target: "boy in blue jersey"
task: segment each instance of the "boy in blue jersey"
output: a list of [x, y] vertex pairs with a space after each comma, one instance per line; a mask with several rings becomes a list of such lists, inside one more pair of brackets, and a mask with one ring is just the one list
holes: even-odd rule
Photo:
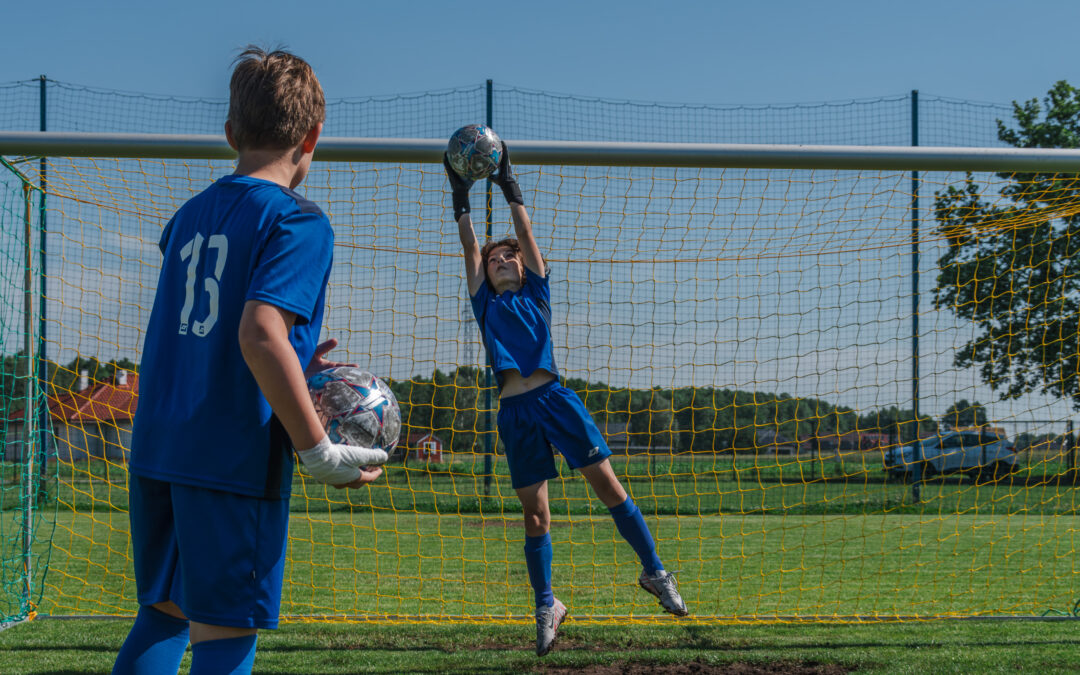
[[487, 242], [481, 249], [474, 234], [468, 195], [472, 182], [459, 177], [444, 156], [444, 164], [452, 190], [452, 203], [465, 258], [466, 277], [473, 310], [501, 393], [497, 427], [504, 444], [513, 487], [523, 506], [526, 539], [524, 553], [536, 605], [536, 652], [541, 657], [551, 650], [559, 627], [568, 611], [553, 594], [551, 584], [552, 553], [547, 481], [558, 476], [551, 447], [558, 450], [572, 468], [579, 470], [610, 512], [618, 530], [638, 555], [644, 568], [638, 580], [641, 587], [658, 598], [664, 610], [681, 617], [688, 613], [672, 574], [666, 571], [656, 554], [653, 538], [640, 512], [615, 475], [607, 458], [611, 454], [601, 433], [577, 394], [559, 384], [552, 343], [549, 279], [504, 143], [499, 170], [489, 179], [500, 186], [511, 209], [516, 238]]
[[385, 451], [331, 444], [309, 397], [305, 377], [333, 365], [323, 357], [337, 342], [317, 343], [323, 319], [325, 290], [331, 266], [333, 239], [330, 223], [319, 207], [293, 191], [305, 177], [326, 116], [324, 94], [309, 64], [290, 53], [249, 47], [239, 56], [231, 79], [227, 139], [238, 152], [237, 168], [183, 205], [163, 230], [159, 245], [164, 258], [145, 339], [130, 462], [130, 521], [139, 613], [115, 663], [113, 673], [176, 673], [189, 640], [192, 646], [191, 673], [251, 673], [258, 628], [277, 628], [285, 557], [294, 448], [313, 478], [338, 487], [357, 487], [377, 479], [382, 470], [362, 468], [386, 462]]

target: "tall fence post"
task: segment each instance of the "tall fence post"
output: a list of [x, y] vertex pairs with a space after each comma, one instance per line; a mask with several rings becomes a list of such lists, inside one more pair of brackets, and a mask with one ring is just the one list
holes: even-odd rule
[[33, 303], [32, 196], [32, 184], [23, 180], [25, 253], [24, 286], [24, 352], [22, 360], [24, 367], [24, 396], [22, 450], [20, 459], [23, 467], [21, 500], [23, 512], [21, 551], [23, 571], [22, 605], [25, 612], [31, 606], [34, 484], [34, 395], [33, 381], [34, 376]]
[[[491, 418], [492, 400], [491, 396], [492, 376], [491, 368], [489, 364], [485, 368], [485, 390], [484, 439], [484, 495], [490, 495], [493, 469], [495, 448], [492, 437], [492, 423]], [[492, 235], [493, 210], [492, 205], [492, 184], [490, 180], [486, 182], [485, 205], [485, 234], [489, 241]], [[493, 81], [489, 78], [486, 82], [486, 123], [489, 128], [493, 128]]]
[[[38, 312], [39, 318], [38, 335], [36, 392], [48, 392], [46, 384], [48, 379], [46, 349], [47, 244], [47, 166], [46, 157], [41, 157], [39, 169], [39, 198], [38, 207], [39, 229], [39, 263], [40, 285]], [[47, 399], [42, 396], [38, 406], [38, 456], [39, 473], [37, 484], [38, 497], [45, 498], [46, 469], [49, 432]], [[39, 77], [39, 127], [42, 132], [47, 131], [47, 78], [44, 74]]]
[[[920, 429], [919, 352], [919, 307], [920, 303], [919, 252], [919, 231], [920, 227], [919, 200], [919, 171], [914, 169], [911, 173], [911, 198], [910, 215], [911, 219], [912, 321], [912, 406], [914, 421], [914, 447], [916, 455], [915, 479], [912, 483], [912, 498], [915, 503], [921, 502], [921, 482], [925, 473], [924, 468], [920, 463], [921, 458], [919, 450]], [[919, 144], [918, 90], [911, 90], [911, 145], [916, 148]]]

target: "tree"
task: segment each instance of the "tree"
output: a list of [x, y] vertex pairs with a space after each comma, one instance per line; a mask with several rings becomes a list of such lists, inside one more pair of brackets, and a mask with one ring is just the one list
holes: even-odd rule
[[[977, 366], [982, 379], [1005, 400], [1035, 391], [1070, 399], [1075, 409], [1080, 409], [1080, 333], [1080, 180], [1077, 175], [1042, 173], [999, 173], [1001, 199], [986, 199], [970, 173], [961, 187], [952, 186], [935, 194], [936, 231], [947, 240], [948, 249], [938, 262], [939, 269], [933, 307], [948, 310], [976, 325], [976, 335], [955, 354], [954, 363], [961, 368]], [[1080, 148], [1080, 91], [1061, 80], [1050, 89], [1041, 106], [1036, 99], [1013, 105], [1015, 129], [998, 120], [998, 138], [1020, 148]]]
[[974, 427], [979, 427], [987, 424], [987, 416], [985, 407], [977, 401], [970, 403], [964, 398], [949, 407], [942, 418], [942, 424], [955, 428]]
[[914, 412], [909, 409], [900, 409], [895, 406], [890, 407], [858, 416], [858, 427], [859, 431], [887, 434], [895, 438], [900, 442], [906, 444], [933, 434], [939, 428], [932, 418], [921, 414], [916, 425]]

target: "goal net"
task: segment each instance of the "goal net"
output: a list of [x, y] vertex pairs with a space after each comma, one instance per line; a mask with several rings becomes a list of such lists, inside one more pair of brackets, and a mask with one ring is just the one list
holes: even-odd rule
[[[514, 157], [541, 250], [550, 264], [555, 356], [566, 385], [580, 394], [613, 450], [612, 465], [647, 519], [666, 567], [677, 571], [683, 596], [697, 621], [857, 620], [1039, 614], [1068, 607], [1076, 599], [1077, 499], [1067, 376], [1004, 399], [988, 383], [1012, 368], [1010, 345], [1035, 338], [1066, 367], [1077, 346], [1042, 330], [1056, 312], [1076, 322], [1073, 296], [1044, 293], [1038, 320], [1018, 321], [1016, 305], [992, 303], [1006, 288], [968, 295], [995, 265], [1030, 272], [1027, 287], [1007, 290], [1030, 298], [1040, 283], [1069, 283], [1069, 270], [1044, 280], [1038, 246], [995, 258], [964, 277], [959, 238], [1061, 242], [1080, 205], [1063, 180], [1051, 210], [1017, 211], [1001, 188], [1062, 170], [1008, 176], [1009, 164], [991, 168], [958, 151], [947, 170], [915, 166], [881, 170], [878, 156], [861, 168], [800, 157], [793, 147], [779, 160], [749, 151], [743, 163], [704, 152], [699, 167], [644, 146], [627, 146], [635, 158], [581, 145], [533, 142]], [[300, 192], [325, 208], [336, 235], [324, 336], [340, 340], [336, 358], [357, 363], [391, 383], [405, 420], [398, 452], [377, 484], [338, 491], [295, 474], [282, 614], [293, 620], [517, 621], [532, 614], [521, 513], [494, 427], [498, 399], [469, 306], [458, 239], [438, 151], [386, 141], [374, 161], [349, 158], [348, 142], [315, 163]], [[229, 159], [162, 159], [149, 144], [138, 158], [53, 155], [42, 161], [10, 156], [0, 174], [0, 336], [3, 355], [3, 459], [0, 463], [0, 611], [11, 621], [30, 615], [132, 615], [137, 610], [128, 529], [126, 466], [144, 336], [160, 264], [157, 243], [163, 226], [182, 203], [233, 168]], [[561, 478], [551, 482], [553, 585], [576, 618], [600, 621], [665, 620], [654, 598], [637, 588], [638, 561], [580, 475], [558, 460]], [[491, 236], [513, 233], [501, 196], [492, 208]], [[971, 193], [998, 217], [947, 194], [965, 188], [966, 161], [972, 161]], [[993, 341], [982, 331], [996, 321], [1014, 327], [1014, 340]], [[482, 186], [472, 196], [478, 228], [485, 228]]]

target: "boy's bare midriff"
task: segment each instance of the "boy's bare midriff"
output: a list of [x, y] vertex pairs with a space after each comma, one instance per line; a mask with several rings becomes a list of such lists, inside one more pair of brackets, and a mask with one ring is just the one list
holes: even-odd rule
[[519, 371], [515, 369], [502, 370], [503, 384], [500, 394], [501, 399], [526, 393], [556, 379], [555, 375], [545, 369], [538, 369], [527, 377], [523, 377]]

